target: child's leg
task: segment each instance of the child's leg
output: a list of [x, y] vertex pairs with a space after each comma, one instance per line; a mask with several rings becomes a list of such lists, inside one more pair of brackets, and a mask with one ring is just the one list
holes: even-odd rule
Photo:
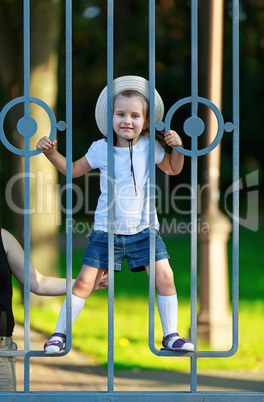
[[[102, 276], [104, 271], [96, 268], [83, 265], [81, 270], [76, 280], [72, 290], [72, 326], [75, 321], [80, 313], [84, 305], [87, 298], [98, 285]], [[65, 343], [66, 325], [66, 299], [64, 301], [57, 323], [54, 335], [49, 340], [48, 344], [45, 344], [44, 349], [47, 354], [57, 353], [61, 352], [61, 344]], [[58, 344], [53, 344], [49, 341], [56, 341], [61, 342]]]
[[[166, 340], [166, 345], [167, 347], [175, 349], [173, 346], [177, 340], [182, 339], [178, 334], [177, 330], [178, 312], [178, 303], [176, 290], [174, 280], [174, 276], [168, 260], [164, 259], [156, 262], [155, 265], [155, 283], [157, 290], [157, 303], [161, 321], [164, 336], [163, 341]], [[193, 350], [193, 345], [189, 342], [181, 342], [183, 346], [178, 348], [184, 350]], [[146, 266], [146, 270], [149, 274], [149, 266]]]
[[[177, 296], [174, 281], [174, 277], [171, 268], [167, 259], [166, 259], [155, 262], [155, 283], [157, 290], [157, 303], [164, 335], [165, 336], [171, 333], [177, 332], [178, 306]], [[149, 266], [147, 266], [146, 269], [149, 274]]]

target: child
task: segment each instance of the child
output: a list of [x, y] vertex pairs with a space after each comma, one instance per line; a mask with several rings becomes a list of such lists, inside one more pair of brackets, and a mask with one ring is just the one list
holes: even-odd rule
[[[114, 80], [113, 120], [114, 138], [114, 196], [115, 200], [114, 211], [115, 218], [114, 225], [114, 267], [117, 272], [121, 270], [122, 260], [126, 257], [130, 271], [137, 272], [145, 269], [149, 274], [149, 229], [148, 196], [149, 168], [149, 137], [145, 136], [149, 121], [149, 106], [148, 102], [149, 92], [149, 84], [144, 78], [136, 76], [124, 76]], [[89, 240], [82, 263], [82, 267], [73, 287], [72, 302], [72, 324], [81, 311], [87, 298], [97, 286], [103, 273], [108, 269], [108, 216], [107, 193], [107, 140], [105, 138], [94, 142], [83, 157], [72, 164], [72, 178], [81, 176], [96, 168], [100, 169], [100, 186], [101, 192], [95, 213], [94, 231], [89, 235]], [[159, 225], [156, 215], [156, 235], [155, 266], [158, 310], [160, 315], [164, 335], [162, 343], [163, 347], [176, 351], [194, 351], [194, 346], [189, 339], [181, 338], [177, 332], [177, 325], [178, 305], [173, 273], [168, 261], [169, 255], [158, 231]], [[181, 172], [183, 165], [183, 155], [173, 149], [170, 155], [165, 152], [163, 147], [156, 140], [155, 145], [155, 161], [158, 167], [168, 175], [175, 175]], [[66, 305], [64, 301], [55, 332], [44, 346], [45, 354], [51, 354], [63, 353], [66, 340]], [[54, 149], [57, 140], [52, 142], [45, 136], [37, 143], [37, 148], [44, 151], [45, 155], [61, 173], [66, 174], [66, 159]], [[107, 88], [105, 87], [98, 98], [95, 114], [97, 124], [103, 135], [107, 137]], [[175, 131], [171, 130], [164, 134], [166, 143], [170, 146], [183, 146], [181, 138]], [[163, 101], [155, 90], [155, 113], [156, 121], [162, 120], [164, 111]]]

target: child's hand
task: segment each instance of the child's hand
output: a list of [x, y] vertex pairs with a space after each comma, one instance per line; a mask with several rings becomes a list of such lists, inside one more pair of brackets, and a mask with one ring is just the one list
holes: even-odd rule
[[164, 133], [164, 137], [167, 145], [171, 146], [171, 147], [175, 146], [179, 146], [183, 147], [183, 144], [180, 136], [173, 130], [170, 130], [166, 133]]
[[100, 290], [105, 289], [108, 285], [108, 271], [105, 271], [105, 272], [102, 276], [99, 284], [95, 290]]
[[47, 151], [53, 149], [57, 142], [57, 140], [52, 141], [51, 142], [49, 138], [45, 136], [46, 137], [41, 138], [38, 142], [36, 146], [37, 149], [43, 150]]

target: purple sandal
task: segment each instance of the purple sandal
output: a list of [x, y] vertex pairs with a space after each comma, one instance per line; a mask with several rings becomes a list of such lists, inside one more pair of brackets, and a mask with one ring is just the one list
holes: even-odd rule
[[[56, 336], [61, 337], [63, 340], [63, 342], [59, 341], [61, 340], [55, 340], [55, 339], [47, 341], [44, 345], [44, 350], [45, 354], [59, 354], [64, 353], [65, 350], [66, 338], [65, 334], [59, 333], [55, 333], [50, 337]], [[59, 347], [59, 351], [55, 352], [49, 352], [45, 349], [49, 346], [55, 346]]]
[[[186, 338], [181, 338], [178, 333], [171, 333], [163, 338], [162, 343], [163, 347], [162, 350], [182, 351], [185, 352], [194, 352], [195, 350], [194, 346], [191, 342], [189, 338], [185, 339]], [[173, 346], [168, 346], [168, 343], [171, 338], [173, 338], [174, 337], [180, 337], [171, 345]]]

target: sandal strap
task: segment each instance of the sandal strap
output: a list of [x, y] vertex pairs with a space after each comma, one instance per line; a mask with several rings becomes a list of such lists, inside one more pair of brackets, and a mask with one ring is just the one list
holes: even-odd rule
[[51, 340], [47, 341], [44, 345], [44, 350], [45, 352], [46, 347], [51, 346], [58, 346], [60, 349], [61, 351], [63, 348], [63, 343], [61, 341], [57, 340]]
[[163, 339], [162, 344], [165, 348], [166, 347], [168, 342], [169, 342], [169, 340], [176, 336], [179, 337], [179, 334], [177, 333], [173, 333], [166, 335]]
[[65, 343], [66, 339], [66, 335], [62, 333], [53, 333], [50, 338], [54, 337], [55, 336], [61, 337]]
[[167, 347], [167, 345], [170, 339], [172, 339], [174, 337], [179, 337], [173, 344], [172, 347], [175, 348], [181, 348], [183, 344], [191, 342], [190, 341], [190, 339], [188, 337], [187, 339], [180, 337], [178, 333], [172, 333], [163, 338], [162, 345], [165, 347]]
[[58, 346], [61, 350], [64, 349], [64, 344], [66, 341], [66, 335], [61, 333], [53, 333], [51, 336], [51, 338], [55, 336], [62, 338], [62, 341], [53, 339], [51, 339], [44, 344], [44, 350], [45, 350], [47, 346]]
[[187, 339], [183, 338], [179, 338], [173, 343], [172, 347], [175, 348], [181, 348], [185, 343], [189, 343], [190, 341], [190, 340], [188, 337]]

